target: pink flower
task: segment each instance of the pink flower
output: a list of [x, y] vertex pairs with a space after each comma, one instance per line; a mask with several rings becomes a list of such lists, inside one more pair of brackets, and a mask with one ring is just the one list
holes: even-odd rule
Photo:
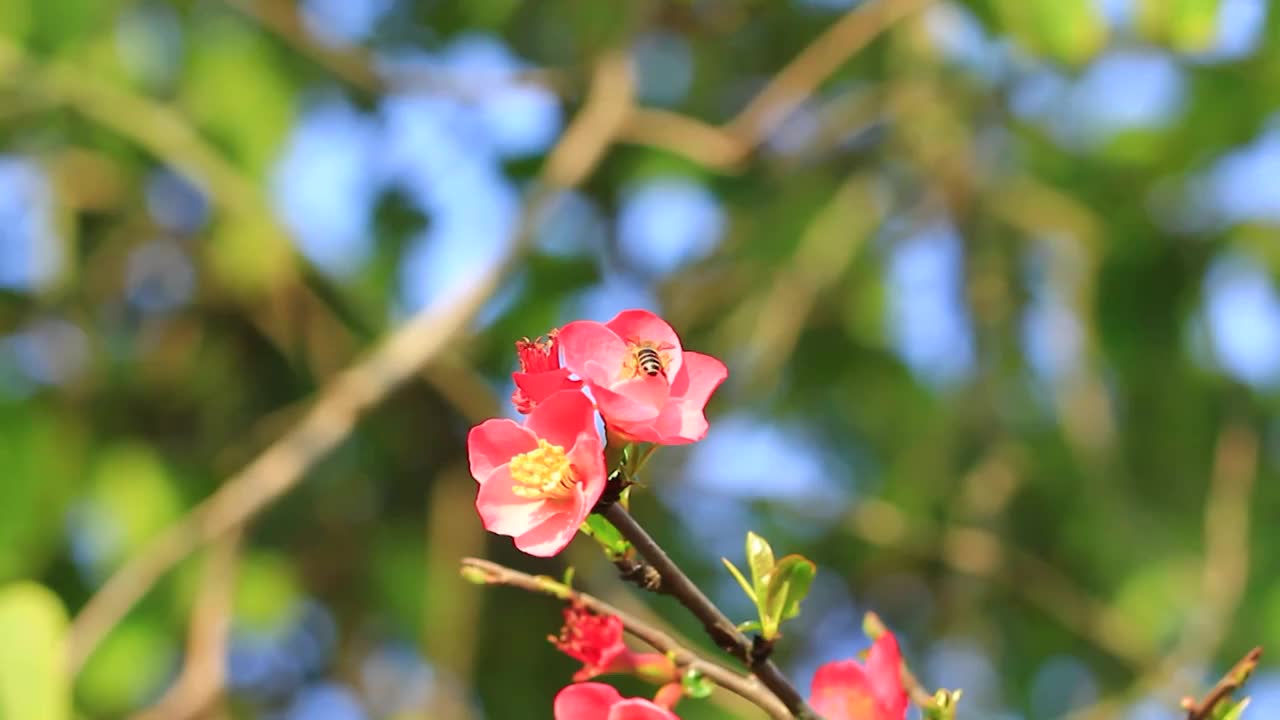
[[812, 682], [810, 703], [815, 710], [827, 720], [904, 720], [908, 705], [908, 697], [902, 681], [901, 668], [902, 660], [898, 644], [892, 633], [885, 631], [874, 643], [868, 654], [865, 666], [851, 659], [827, 663], [819, 668]]
[[581, 683], [565, 687], [557, 695], [554, 702], [554, 720], [679, 720], [677, 715], [663, 707], [643, 698], [623, 698], [612, 686], [601, 683]]
[[514, 405], [520, 413], [527, 414], [540, 402], [562, 390], [576, 390], [582, 387], [582, 381], [571, 379], [569, 370], [561, 367], [557, 339], [558, 330], [553, 330], [547, 333], [547, 340], [523, 338], [515, 343], [521, 370], [512, 374], [516, 387], [511, 398]]
[[642, 310], [626, 310], [605, 324], [587, 321], [572, 322], [563, 328], [558, 338], [566, 367], [585, 381], [608, 428], [630, 440], [670, 445], [690, 443], [703, 439], [708, 427], [703, 409], [712, 393], [727, 376], [727, 368], [718, 359], [702, 354], [683, 351], [678, 337], [668, 324], [652, 313]]
[[547, 557], [558, 553], [570, 542], [602, 493], [607, 479], [601, 441], [595, 425], [594, 409], [589, 398], [579, 392], [558, 392], [537, 405], [521, 425], [509, 419], [491, 419], [471, 429], [467, 440], [471, 474], [480, 484], [475, 505], [487, 530], [514, 537], [517, 548], [531, 555]]
[[678, 673], [672, 661], [661, 653], [635, 653], [623, 643], [623, 623], [616, 615], [597, 615], [577, 602], [564, 609], [565, 623], [558, 637], [549, 638], [559, 650], [585, 664], [572, 678], [576, 683], [607, 673], [634, 673], [656, 683], [667, 683], [677, 679]]

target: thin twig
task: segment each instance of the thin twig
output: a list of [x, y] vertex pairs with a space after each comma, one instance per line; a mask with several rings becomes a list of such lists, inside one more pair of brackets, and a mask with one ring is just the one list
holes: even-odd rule
[[486, 584], [506, 585], [579, 603], [597, 614], [618, 616], [628, 633], [669, 657], [679, 668], [695, 670], [722, 687], [755, 704], [777, 720], [788, 720], [792, 717], [785, 705], [756, 678], [742, 675], [701, 657], [662, 631], [637, 617], [589, 594], [577, 591], [547, 576], [533, 576], [486, 560], [475, 558], [464, 558], [461, 562], [463, 568], [478, 571]]
[[1072, 714], [1072, 720], [1090, 720], [1108, 717], [1131, 696], [1150, 693], [1162, 687], [1183, 668], [1214, 655], [1248, 583], [1249, 563], [1250, 499], [1257, 475], [1259, 437], [1253, 429], [1237, 421], [1227, 424], [1221, 431], [1216, 445], [1213, 471], [1205, 504], [1204, 531], [1204, 553], [1199, 601], [1194, 604], [1196, 614], [1173, 649], [1158, 663], [1145, 663], [1150, 667], [1119, 697], [1108, 699]]
[[452, 73], [420, 68], [396, 72], [380, 69], [372, 52], [358, 46], [334, 47], [321, 42], [307, 29], [297, 3], [292, 0], [223, 0], [231, 7], [249, 17], [284, 41], [302, 56], [308, 58], [350, 86], [370, 95], [402, 91], [431, 91], [467, 98], [487, 92], [495, 86], [516, 85], [536, 85], [560, 92], [562, 79], [555, 70], [537, 69], [494, 76], [492, 85], [477, 84], [474, 78], [456, 76]]
[[189, 628], [189, 633], [184, 664], [178, 677], [166, 692], [155, 704], [133, 716], [133, 720], [187, 720], [199, 717], [213, 704], [224, 685], [228, 630], [230, 626], [236, 575], [242, 538], [242, 532], [233, 532], [210, 546]]
[[1258, 665], [1262, 652], [1262, 647], [1255, 647], [1240, 660], [1221, 678], [1204, 698], [1198, 702], [1191, 699], [1184, 700], [1183, 706], [1187, 711], [1187, 720], [1209, 720], [1218, 704], [1223, 700], [1228, 698], [1241, 688]]
[[801, 695], [773, 662], [766, 658], [759, 662], [753, 657], [753, 642], [739, 631], [735, 626], [689, 578], [620, 504], [614, 503], [605, 510], [604, 515], [636, 549], [662, 576], [662, 590], [675, 598], [683, 605], [702, 623], [712, 640], [746, 664], [765, 686], [769, 688], [799, 720], [814, 720], [817, 716]]

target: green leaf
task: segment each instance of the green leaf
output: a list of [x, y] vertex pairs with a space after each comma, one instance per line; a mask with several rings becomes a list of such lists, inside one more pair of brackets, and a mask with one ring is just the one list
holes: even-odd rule
[[769, 592], [781, 594], [784, 598], [780, 618], [784, 620], [799, 615], [799, 604], [807, 595], [816, 575], [816, 564], [801, 555], [792, 554], [784, 557], [777, 564], [771, 578]]
[[746, 555], [752, 578], [752, 585], [755, 597], [765, 596], [770, 574], [774, 567], [774, 557], [772, 549], [768, 542], [762, 537], [752, 532], [748, 532], [746, 539]]
[[241, 561], [235, 591], [235, 611], [237, 620], [249, 627], [266, 631], [277, 628], [290, 619], [295, 611], [302, 594], [295, 572], [295, 568], [286, 556], [266, 551], [255, 551], [245, 554]]
[[754, 590], [734, 564], [726, 558], [722, 557], [722, 561], [743, 589], [745, 593], [754, 603], [758, 604], [757, 596]]
[[76, 681], [76, 696], [87, 717], [122, 717], [148, 699], [154, 697], [172, 677], [172, 671], [179, 652], [178, 640], [167, 621], [161, 614], [152, 612], [132, 615], [113, 628], [87, 662]]
[[622, 536], [619, 530], [600, 514], [591, 514], [580, 528], [584, 534], [594, 539], [611, 559], [615, 559], [625, 556], [631, 548], [631, 543]]
[[762, 629], [759, 620], [752, 620], [741, 623], [736, 626], [737, 630], [744, 633], [754, 632], [758, 632]]
[[1215, 710], [1213, 716], [1215, 720], [1240, 720], [1244, 710], [1250, 702], [1250, 698], [1245, 698], [1238, 701], [1228, 701], [1220, 703]]
[[7, 585], [0, 589], [0, 673], [0, 719], [39, 718], [43, 720], [68, 720], [71, 716], [71, 700], [70, 681], [65, 670], [64, 648], [67, 623], [66, 613], [58, 597], [44, 586], [32, 582], [24, 581]]
[[930, 703], [922, 707], [924, 720], [955, 720], [956, 716], [958, 703], [962, 694], [961, 690], [951, 690], [939, 689], [934, 695]]
[[716, 685], [700, 672], [691, 668], [682, 676], [681, 681], [683, 691], [686, 696], [697, 699], [705, 699], [711, 695]]

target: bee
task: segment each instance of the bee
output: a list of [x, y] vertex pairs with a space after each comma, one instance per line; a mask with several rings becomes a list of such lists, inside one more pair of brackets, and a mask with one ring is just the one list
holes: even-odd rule
[[663, 373], [664, 369], [661, 358], [657, 350], [649, 347], [641, 347], [636, 352], [636, 358], [639, 369], [647, 375], [653, 377]]

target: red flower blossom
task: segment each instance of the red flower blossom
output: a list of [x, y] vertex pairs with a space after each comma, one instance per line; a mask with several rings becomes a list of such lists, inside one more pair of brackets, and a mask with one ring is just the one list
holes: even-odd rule
[[609, 685], [601, 683], [582, 683], [567, 686], [558, 693], [554, 702], [554, 720], [679, 720], [678, 716], [668, 709], [642, 698], [622, 698], [616, 689]]
[[620, 313], [607, 323], [579, 321], [568, 324], [561, 331], [558, 339], [564, 354], [564, 365], [586, 383], [608, 428], [630, 440], [670, 445], [694, 442], [704, 437], [708, 427], [704, 414], [705, 406], [715, 388], [727, 377], [727, 368], [718, 359], [702, 354], [683, 351], [679, 338], [668, 324], [652, 313], [642, 310], [629, 310]]
[[580, 682], [607, 673], [634, 673], [654, 682], [661, 683], [671, 682], [679, 676], [671, 659], [659, 653], [635, 653], [623, 643], [623, 623], [616, 615], [597, 615], [580, 604], [574, 603], [564, 609], [565, 623], [558, 637], [549, 638], [559, 650], [584, 663], [583, 668], [573, 675], [573, 681]]
[[595, 413], [590, 399], [580, 392], [560, 392], [539, 403], [522, 425], [508, 419], [491, 419], [471, 429], [467, 440], [471, 474], [480, 484], [475, 505], [487, 530], [515, 538], [516, 547], [528, 554], [545, 557], [557, 554], [568, 544], [601, 495], [607, 479], [601, 441], [595, 425]]
[[511, 398], [514, 405], [520, 413], [527, 414], [538, 404], [560, 390], [576, 390], [582, 388], [582, 381], [570, 379], [570, 371], [561, 367], [557, 339], [558, 330], [552, 330], [547, 335], [547, 340], [523, 338], [515, 343], [521, 369], [511, 375], [516, 386]]
[[902, 681], [901, 668], [902, 660], [898, 644], [892, 633], [885, 631], [874, 643], [868, 654], [865, 666], [852, 659], [827, 663], [819, 668], [812, 682], [810, 703], [817, 712], [828, 720], [904, 720], [908, 706], [908, 697]]

